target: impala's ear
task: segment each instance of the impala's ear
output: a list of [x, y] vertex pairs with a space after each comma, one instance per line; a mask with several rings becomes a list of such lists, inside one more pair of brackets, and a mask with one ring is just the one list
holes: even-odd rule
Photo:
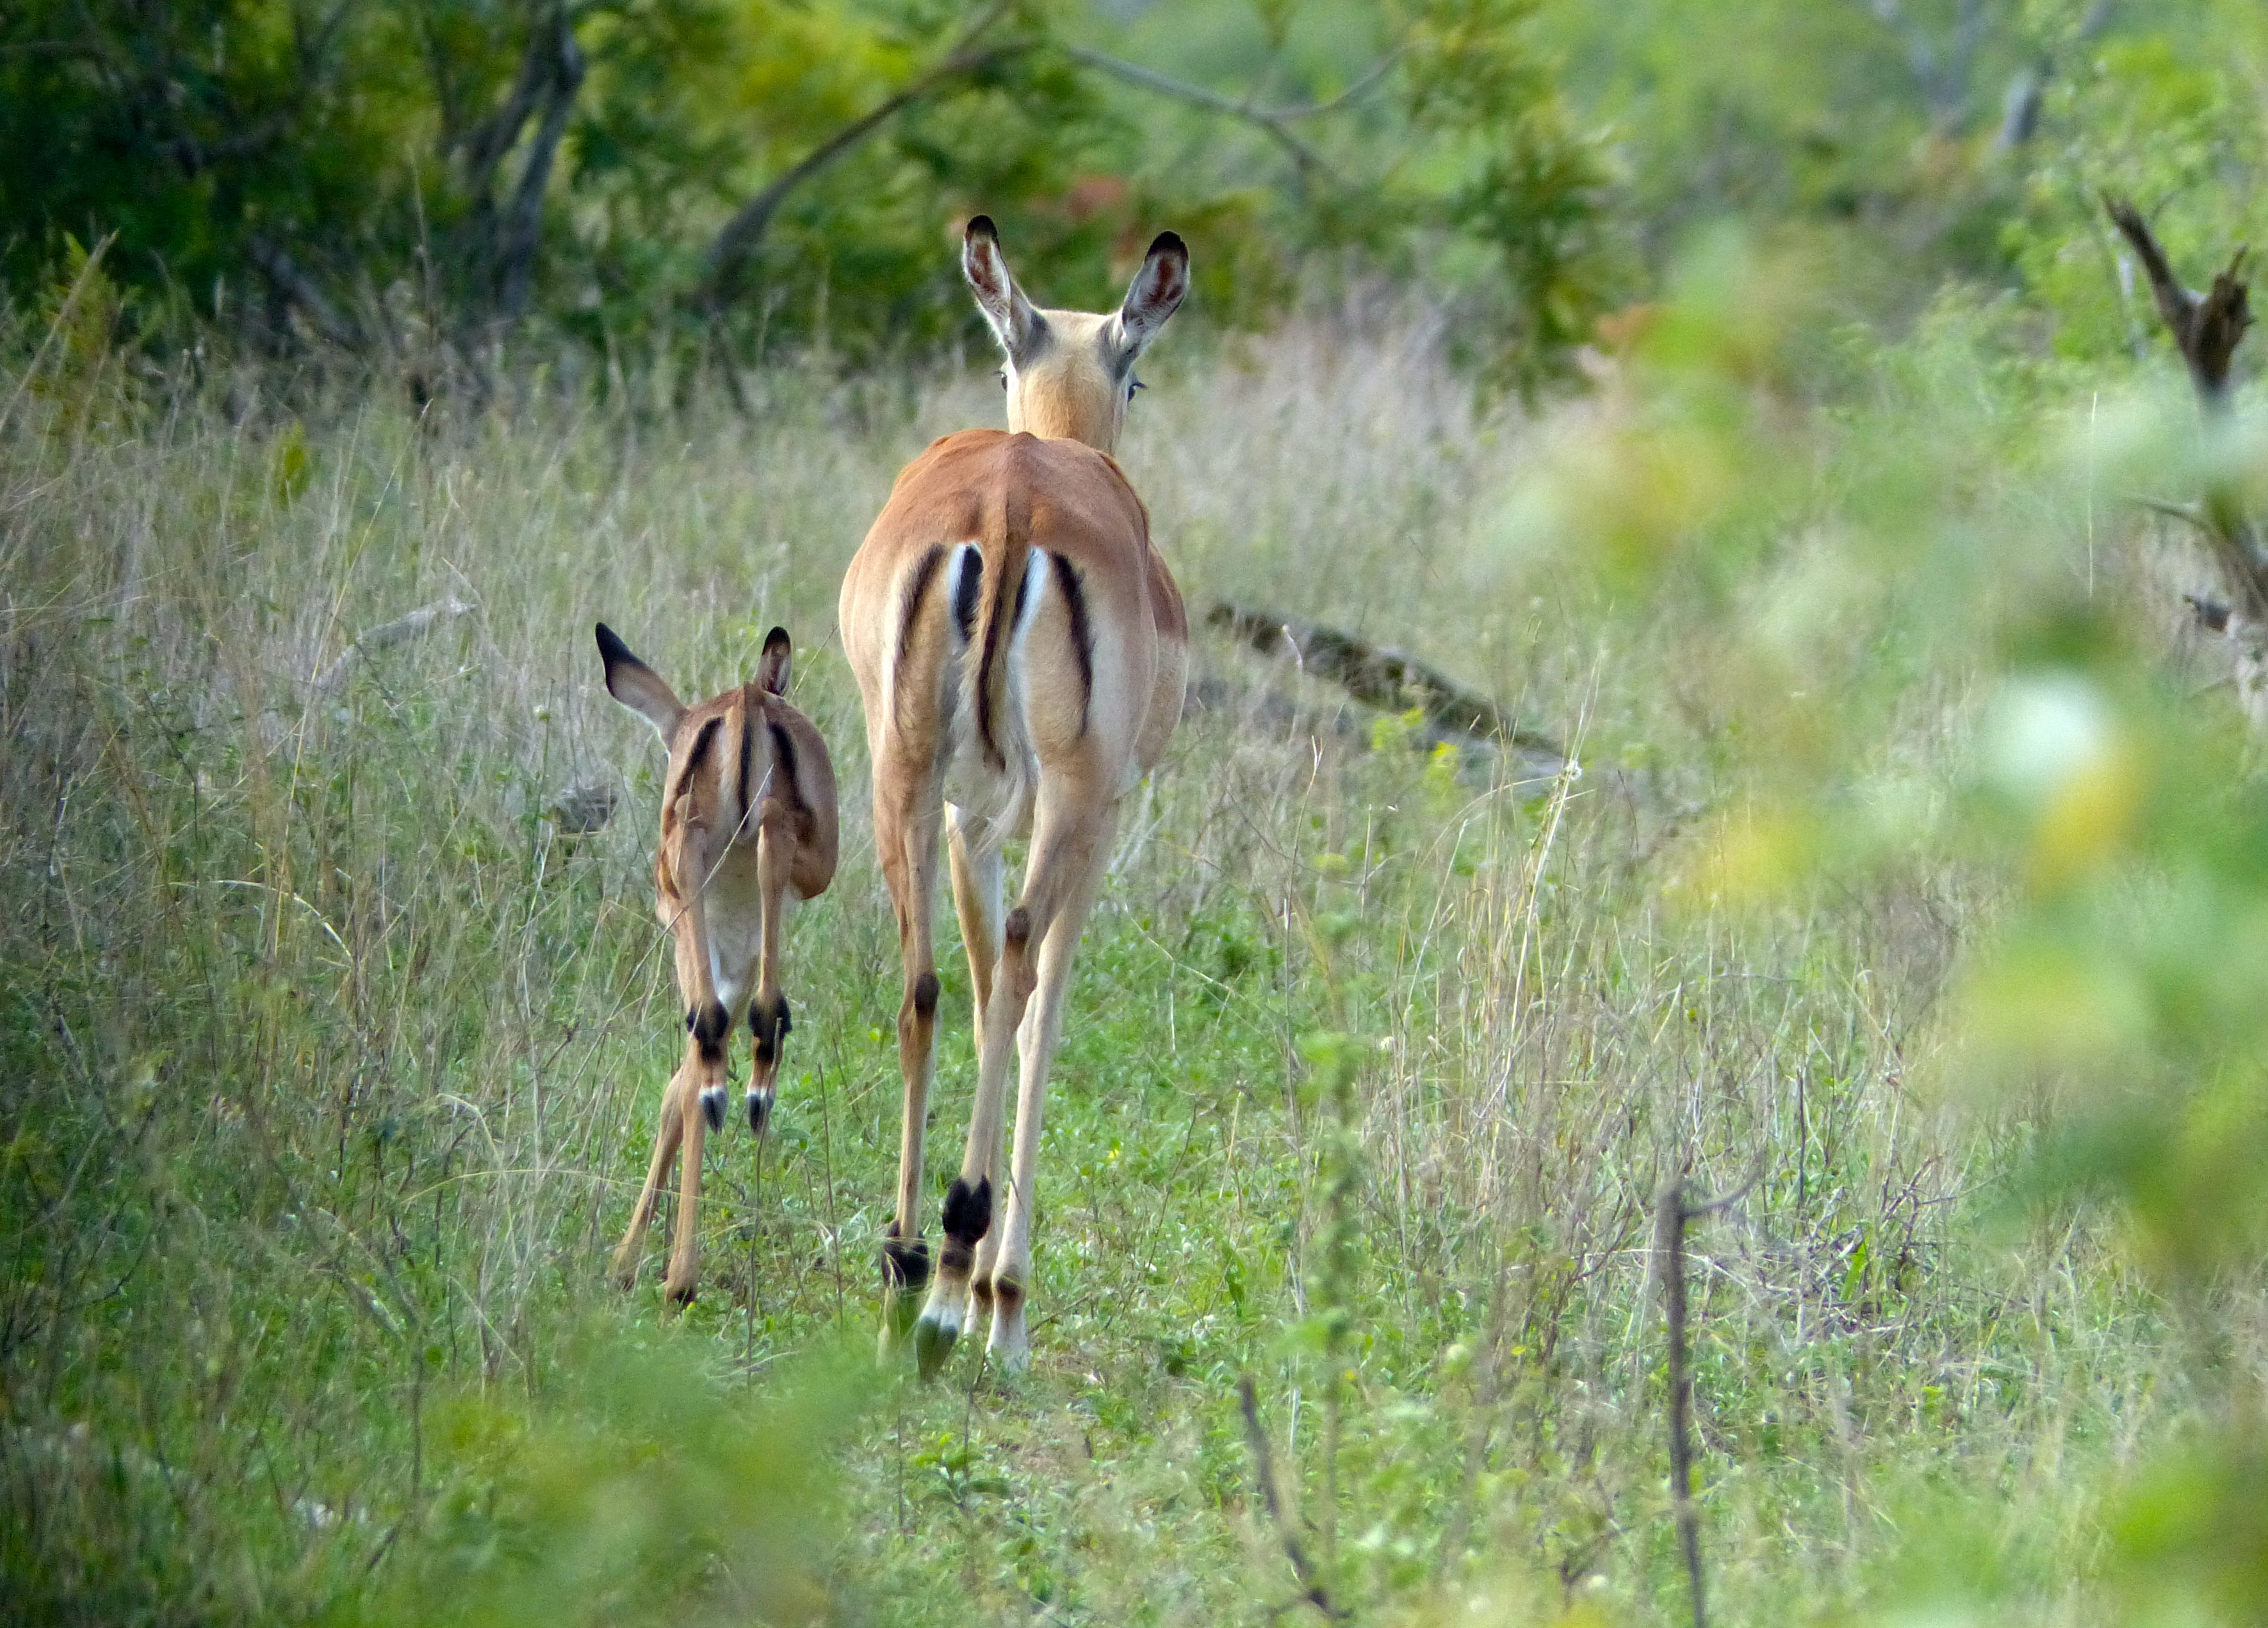
[[1048, 326], [1015, 284], [1000, 251], [996, 226], [988, 216], [976, 216], [966, 227], [962, 261], [964, 275], [986, 320], [1012, 362], [1020, 362], [1044, 343]]
[[651, 722], [666, 744], [671, 740], [686, 710], [663, 680], [637, 657], [603, 622], [596, 625], [596, 640], [604, 665], [607, 687], [615, 700]]
[[1188, 250], [1182, 240], [1172, 231], [1160, 233], [1151, 245], [1144, 264], [1132, 281], [1116, 321], [1116, 340], [1122, 363], [1130, 363], [1150, 343], [1185, 298], [1189, 285]]
[[786, 695], [791, 677], [792, 648], [790, 637], [784, 628], [776, 626], [767, 635], [762, 650], [758, 675], [759, 687], [768, 693], [783, 697]]

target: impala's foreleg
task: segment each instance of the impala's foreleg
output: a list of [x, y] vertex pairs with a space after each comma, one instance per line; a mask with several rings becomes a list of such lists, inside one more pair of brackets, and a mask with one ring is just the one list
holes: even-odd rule
[[1065, 907], [1080, 896], [1095, 849], [1093, 818], [1079, 818], [1061, 806], [1043, 782], [1037, 804], [1030, 862], [1020, 902], [1004, 919], [1001, 952], [982, 1021], [978, 1082], [961, 1175], [951, 1186], [944, 1205], [944, 1241], [937, 1277], [916, 1330], [917, 1352], [925, 1379], [942, 1366], [967, 1318], [979, 1244], [993, 1224], [1003, 1133], [1005, 1079], [1027, 1004], [1037, 984], [1038, 948]]
[[885, 760], [877, 764], [875, 801], [877, 849], [899, 924], [905, 983], [898, 1023], [900, 1060], [904, 1089], [900, 1168], [895, 1211], [884, 1241], [884, 1322], [880, 1341], [885, 1356], [902, 1337], [917, 1297], [931, 1279], [932, 1263], [919, 1223], [927, 1103], [934, 1071], [936, 1013], [940, 988], [934, 963], [932, 926], [943, 799], [934, 769], [909, 773]]
[[648, 1229], [658, 1202], [658, 1195], [666, 1170], [679, 1151], [682, 1137], [683, 1098], [696, 1087], [689, 1063], [675, 1072], [666, 1087], [649, 1169], [626, 1232], [613, 1257], [613, 1273], [619, 1287], [626, 1292], [634, 1287]]
[[990, 1356], [1007, 1369], [1020, 1369], [1029, 1359], [1026, 1313], [1031, 1275], [1031, 1238], [1044, 1105], [1052, 1060], [1061, 1034], [1064, 1003], [1086, 919], [1092, 908], [1111, 848], [1115, 821], [1108, 812], [1082, 830], [1064, 832], [1064, 867], [1075, 877], [1040, 943], [1035, 993], [1019, 1029], [1019, 1097], [1005, 1213], [981, 1262], [976, 1291], [980, 1302], [990, 1302], [992, 1316], [987, 1347]]

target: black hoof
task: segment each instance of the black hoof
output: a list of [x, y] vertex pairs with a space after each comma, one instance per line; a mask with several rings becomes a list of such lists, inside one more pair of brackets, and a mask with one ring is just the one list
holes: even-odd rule
[[748, 1124], [753, 1133], [761, 1138], [765, 1133], [772, 1110], [774, 1100], [772, 1094], [750, 1091], [746, 1097]]
[[925, 1288], [932, 1273], [932, 1261], [926, 1241], [917, 1236], [909, 1240], [891, 1236], [885, 1239], [883, 1249], [884, 1286], [902, 1295], [915, 1295]]
[[710, 1087], [702, 1092], [700, 1097], [701, 1108], [711, 1132], [721, 1132], [725, 1123], [725, 1092], [719, 1087]]

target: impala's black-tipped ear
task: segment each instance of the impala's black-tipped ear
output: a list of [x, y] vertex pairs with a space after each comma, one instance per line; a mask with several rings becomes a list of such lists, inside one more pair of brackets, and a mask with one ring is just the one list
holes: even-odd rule
[[792, 647], [790, 637], [784, 627], [775, 626], [766, 636], [760, 661], [758, 681], [761, 688], [770, 694], [785, 697], [791, 679]]
[[1015, 284], [1000, 250], [997, 229], [990, 217], [980, 214], [970, 220], [965, 231], [962, 260], [963, 273], [987, 320], [1012, 364], [1021, 362], [1046, 342], [1047, 325]]
[[1129, 363], [1144, 350], [1181, 304], [1189, 290], [1189, 255], [1185, 243], [1175, 232], [1160, 232], [1150, 247], [1144, 264], [1133, 278], [1117, 316], [1117, 343], [1123, 359]]
[[619, 703], [648, 719], [666, 744], [671, 740], [686, 710], [664, 681], [633, 653], [616, 634], [602, 622], [595, 629], [596, 640], [604, 667], [608, 690]]

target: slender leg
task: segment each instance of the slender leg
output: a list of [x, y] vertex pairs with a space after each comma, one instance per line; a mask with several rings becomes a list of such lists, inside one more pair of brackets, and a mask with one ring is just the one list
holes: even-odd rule
[[951, 872], [955, 904], [971, 973], [974, 1012], [980, 1019], [987, 1006], [1001, 947], [1004, 860], [998, 843], [986, 841], [988, 834], [954, 807], [947, 805], [947, 824]]
[[[1003, 858], [998, 844], [980, 823], [966, 818], [959, 808], [947, 805], [948, 848], [955, 903], [972, 978], [973, 1032], [980, 1033], [1001, 953]], [[979, 1315], [986, 1312], [991, 1263], [999, 1233], [989, 1227], [976, 1246], [972, 1286]], [[992, 1148], [983, 1175], [994, 1191], [998, 1190], [1001, 1162], [997, 1146]]]
[[1095, 851], [1094, 805], [1069, 799], [1043, 782], [1035, 811], [1032, 858], [1020, 903], [1004, 919], [1001, 957], [983, 1018], [977, 1087], [961, 1174], [948, 1191], [944, 1208], [945, 1241], [935, 1280], [916, 1329], [917, 1357], [925, 1380], [943, 1366], [967, 1317], [977, 1245], [991, 1226], [994, 1194], [990, 1174], [998, 1165], [1003, 1127], [1005, 1076], [1028, 999], [1036, 984], [1034, 939], [1042, 941], [1063, 905], [1083, 884]]
[[693, 1087], [688, 1071], [681, 1065], [666, 1085], [649, 1169], [627, 1230], [613, 1257], [613, 1272], [618, 1287], [626, 1292], [634, 1286], [646, 1235], [657, 1203], [659, 1190], [666, 1168], [678, 1153], [682, 1135], [683, 1097]]
[[669, 1303], [681, 1308], [695, 1298], [699, 1276], [698, 1212], [704, 1138], [708, 1117], [707, 1101], [723, 1088], [725, 1076], [723, 1040], [707, 1042], [697, 1036], [688, 1042], [688, 1054], [680, 1074], [695, 1088], [681, 1092], [679, 1121], [682, 1137], [680, 1198], [672, 1251], [664, 1286]]
[[[1020, 1032], [1019, 1098], [1005, 1217], [998, 1227], [997, 1259], [986, 1281], [994, 1310], [988, 1341], [989, 1356], [1005, 1369], [1020, 1370], [1029, 1360], [1026, 1314], [1031, 1275], [1031, 1234], [1045, 1099], [1052, 1057], [1061, 1035], [1064, 1003], [1085, 922], [1092, 908], [1109, 855], [1116, 811], [1113, 807], [1077, 838], [1066, 838], [1066, 866], [1079, 868], [1070, 894], [1049, 926], [1040, 948], [1035, 998]], [[1085, 863], [1081, 867], [1077, 850], [1083, 845]]]
[[[874, 783], [877, 849], [898, 918], [905, 979], [898, 1028], [904, 1094], [900, 1168], [895, 1212], [884, 1243], [884, 1315], [880, 1342], [883, 1357], [891, 1355], [910, 1320], [915, 1299], [931, 1280], [931, 1258], [919, 1224], [926, 1112], [934, 1069], [935, 1015], [939, 990], [934, 962], [932, 925], [943, 801], [939, 777], [930, 765], [909, 773], [884, 764], [879, 754]], [[893, 786], [904, 788], [894, 796], [885, 789]]]
[[788, 1005], [779, 986], [781, 945], [792, 851], [790, 840], [769, 821], [758, 831], [758, 874], [761, 913], [760, 951], [756, 990], [748, 1017], [754, 1039], [754, 1060], [746, 1101], [750, 1129], [760, 1138], [765, 1133], [776, 1096], [776, 1082], [785, 1037], [792, 1027]]

